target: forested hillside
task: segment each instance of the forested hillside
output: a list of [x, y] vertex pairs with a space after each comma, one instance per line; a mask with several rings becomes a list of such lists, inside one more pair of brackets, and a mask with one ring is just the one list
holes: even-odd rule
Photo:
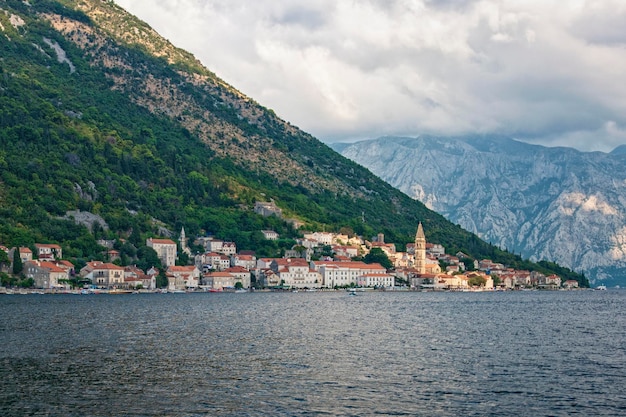
[[[257, 216], [252, 210], [255, 201], [274, 200], [287, 217], [304, 222], [304, 230], [338, 230], [343, 227], [367, 237], [382, 231], [387, 239], [401, 244], [412, 241], [418, 221], [423, 222], [428, 240], [443, 244], [450, 251], [462, 250], [475, 258], [485, 258], [530, 270], [542, 268], [489, 245], [380, 180], [364, 168], [343, 157], [220, 80], [187, 53], [174, 47], [150, 28], [109, 1], [94, 0], [25, 2], [9, 0], [0, 2], [0, 244], [30, 246], [37, 242], [62, 244], [64, 257], [83, 260], [98, 257], [102, 249], [96, 242], [98, 238], [128, 239], [137, 247], [147, 238], [185, 227], [188, 236], [210, 233], [237, 242], [239, 248], [277, 252], [291, 241], [273, 243], [262, 240], [261, 229], [274, 229], [289, 240], [301, 233], [279, 218]], [[75, 209], [102, 216], [107, 226], [86, 227], [62, 216]]]

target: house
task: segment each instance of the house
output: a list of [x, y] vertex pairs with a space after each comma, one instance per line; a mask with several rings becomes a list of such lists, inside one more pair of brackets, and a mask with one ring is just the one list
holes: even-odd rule
[[272, 230], [262, 230], [261, 232], [266, 240], [277, 240], [279, 236], [280, 235], [276, 232]]
[[36, 243], [35, 246], [37, 254], [37, 258], [40, 260], [54, 261], [56, 259], [62, 259], [62, 250], [60, 246], [56, 244], [42, 244]]
[[170, 239], [164, 239], [148, 238], [146, 242], [147, 246], [155, 250], [162, 264], [166, 268], [174, 265], [177, 258], [177, 246], [175, 242]]
[[69, 279], [69, 274], [67, 270], [50, 261], [34, 260], [24, 262], [23, 269], [24, 275], [28, 278], [33, 278], [35, 287], [44, 289], [69, 288], [69, 285], [63, 281]]
[[550, 286], [559, 287], [561, 286], [561, 278], [557, 275], [553, 274], [548, 276], [545, 278], [545, 284]]
[[234, 277], [235, 283], [240, 282], [243, 288], [250, 288], [251, 284], [251, 274], [249, 270], [241, 266], [233, 266], [222, 271], [230, 274]]
[[261, 284], [261, 286], [266, 287], [272, 288], [273, 287], [277, 287], [281, 285], [281, 280], [280, 275], [276, 273], [272, 270], [268, 268], [262, 269], [257, 270], [257, 282]]
[[12, 247], [8, 252], [8, 256], [12, 266], [16, 250], [17, 250], [22, 263], [33, 260], [33, 254], [31, 250], [29, 248], [25, 247]]
[[120, 252], [114, 249], [109, 249], [111, 250], [106, 251], [106, 255], [109, 261], [112, 262], [120, 259]]
[[314, 241], [321, 245], [331, 245], [333, 241], [333, 237], [334, 237], [332, 233], [324, 232], [315, 232], [313, 233], [308, 233], [303, 235], [304, 238], [309, 240]]
[[426, 243], [426, 254], [431, 256], [437, 259], [441, 256], [445, 255], [445, 248], [440, 244]]
[[254, 255], [236, 254], [231, 256], [230, 263], [233, 267], [239, 266], [244, 268], [250, 270], [254, 269], [256, 265], [256, 258]]
[[229, 273], [221, 271], [211, 272], [202, 275], [202, 287], [208, 290], [216, 290], [220, 291], [229, 288], [234, 288], [235, 282], [235, 277]]
[[221, 250], [217, 251], [218, 252], [223, 254], [229, 256], [235, 255], [237, 252], [237, 248], [235, 243], [233, 242], [225, 242], [227, 241], [223, 242]]
[[466, 275], [460, 274], [455, 275], [439, 274], [435, 274], [434, 287], [436, 289], [465, 289], [469, 288], [469, 279]]
[[572, 289], [580, 287], [579, 286], [578, 281], [574, 280], [567, 280], [563, 283], [563, 287], [568, 289]]
[[124, 287], [124, 268], [111, 263], [103, 263], [101, 262], [94, 266], [93, 269], [86, 277], [91, 279], [92, 283], [98, 287], [111, 288], [119, 288]]
[[155, 275], [150, 276], [142, 271], [141, 269], [134, 265], [130, 265], [125, 267], [124, 268], [124, 286], [130, 288], [137, 288], [152, 289], [156, 288], [156, 284]]
[[[200, 271], [196, 266], [171, 266], [167, 269], [166, 273], [169, 283], [169, 289], [174, 290], [195, 289], [199, 287]], [[173, 281], [169, 279], [173, 277]]]
[[65, 270], [70, 278], [74, 276], [75, 274], [75, 265], [70, 262], [71, 261], [63, 260], [57, 260], [53, 262], [56, 266]]
[[92, 273], [96, 266], [103, 264], [105, 262], [99, 261], [90, 261], [86, 263], [86, 265], [79, 271], [79, 275], [83, 278], [91, 277], [90, 273]]
[[220, 253], [212, 252], [208, 252], [203, 254], [197, 255], [195, 259], [195, 265], [204, 272], [211, 270], [222, 271], [230, 267], [231, 265], [231, 260], [229, 256]]

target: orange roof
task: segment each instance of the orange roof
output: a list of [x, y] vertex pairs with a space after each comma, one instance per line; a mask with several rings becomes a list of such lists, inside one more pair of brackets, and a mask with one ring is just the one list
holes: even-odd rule
[[123, 271], [124, 269], [123, 267], [110, 263], [103, 263], [96, 265], [94, 268], [94, 270], [119, 270]]
[[231, 274], [227, 272], [224, 271], [220, 272], [211, 272], [203, 275], [206, 277], [229, 277], [234, 278], [232, 274]]
[[55, 244], [42, 244], [36, 243], [35, 246], [37, 248], [46, 248], [57, 249], [61, 249], [61, 247], [59, 245]]
[[163, 239], [149, 238], [153, 243], [162, 244], [167, 244], [176, 245], [176, 243], [170, 239]]
[[193, 272], [196, 267], [194, 266], [170, 266], [167, 270], [167, 272]]
[[236, 273], [249, 273], [250, 271], [243, 267], [239, 266], [235, 266], [227, 269], [223, 272]]
[[367, 264], [361, 261], [340, 262], [332, 261], [317, 261], [313, 263], [318, 267], [321, 266], [327, 266], [340, 268], [363, 269], [386, 269], [377, 263]]
[[51, 272], [59, 273], [63, 273], [67, 272], [66, 270], [61, 268], [55, 264], [51, 262], [45, 261], [41, 262], [40, 263], [40, 267], [48, 269]]

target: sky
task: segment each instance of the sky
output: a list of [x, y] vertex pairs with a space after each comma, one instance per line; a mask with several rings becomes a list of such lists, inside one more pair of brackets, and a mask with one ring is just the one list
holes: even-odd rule
[[175, 45], [190, 52], [215, 74], [265, 107], [272, 109], [282, 118], [326, 142], [344, 142], [390, 136], [497, 134], [548, 146], [570, 146], [585, 151], [607, 151], [626, 143], [626, 0], [309, 0], [114, 0], [118, 4], [141, 19]]

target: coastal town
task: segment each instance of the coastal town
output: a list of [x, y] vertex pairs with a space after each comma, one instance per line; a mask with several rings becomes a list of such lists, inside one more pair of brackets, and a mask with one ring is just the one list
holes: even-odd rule
[[[405, 251], [398, 251], [395, 244], [386, 242], [383, 234], [379, 234], [368, 240], [342, 233], [318, 232], [303, 233], [294, 246], [278, 258], [257, 257], [253, 251], [238, 250], [236, 242], [226, 241], [210, 236], [196, 237], [193, 242], [195, 248], [201, 247], [203, 251], [192, 253], [183, 227], [177, 241], [170, 238], [148, 238], [145, 245], [155, 251], [161, 265], [143, 270], [134, 264], [122, 265], [119, 251], [114, 249], [114, 240], [102, 240], [98, 242], [103, 248], [105, 260], [91, 260], [79, 269], [64, 257], [61, 245], [37, 243], [32, 247], [0, 247], [9, 261], [0, 265], [5, 276], [11, 271], [19, 273], [26, 279], [31, 290], [47, 292], [187, 292], [200, 291], [211, 292], [269, 290], [292, 291], [304, 290], [311, 291], [356, 288], [383, 290], [442, 291], [485, 291], [535, 288], [542, 289], [570, 289], [578, 287], [578, 282], [573, 280], [562, 281], [558, 275], [545, 275], [536, 271], [516, 270], [487, 259], [468, 261], [469, 256], [461, 252], [449, 255], [441, 244], [426, 242], [423, 226], [419, 222], [414, 242], [407, 244]], [[266, 240], [276, 240], [280, 236], [272, 230], [262, 230], [263, 235]], [[181, 254], [186, 254], [187, 264], [180, 264]], [[0, 292], [11, 293], [13, 289], [2, 286]], [[21, 263], [21, 271], [15, 271], [15, 262]]]

